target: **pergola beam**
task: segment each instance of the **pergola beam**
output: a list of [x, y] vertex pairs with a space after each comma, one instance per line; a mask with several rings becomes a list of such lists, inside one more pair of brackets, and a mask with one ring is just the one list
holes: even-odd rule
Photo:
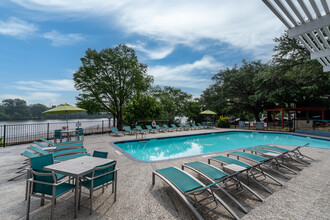
[[298, 26], [293, 27], [288, 30], [288, 36], [292, 38], [305, 33], [316, 30], [329, 25], [330, 18], [330, 14], [326, 15], [303, 24], [301, 24]]

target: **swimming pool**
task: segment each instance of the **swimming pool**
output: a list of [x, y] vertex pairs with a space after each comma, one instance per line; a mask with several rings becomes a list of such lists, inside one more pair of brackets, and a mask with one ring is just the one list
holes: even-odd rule
[[245, 132], [231, 131], [229, 132], [223, 132], [203, 134], [155, 139], [148, 139], [145, 141], [131, 141], [115, 142], [114, 144], [121, 149], [122, 152], [133, 159], [137, 159], [143, 161], [156, 161], [197, 155], [230, 150], [231, 150], [265, 144], [276, 144], [300, 146], [309, 143], [310, 147], [325, 148], [330, 149], [330, 141], [314, 138], [302, 136], [287, 134], [263, 132]]

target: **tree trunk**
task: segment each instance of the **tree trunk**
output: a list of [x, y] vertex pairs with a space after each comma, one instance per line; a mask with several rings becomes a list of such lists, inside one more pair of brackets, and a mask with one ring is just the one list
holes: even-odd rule
[[118, 113], [118, 118], [117, 123], [118, 121], [117, 126], [118, 130], [122, 130], [123, 124], [123, 112], [121, 108], [120, 109]]
[[260, 122], [259, 112], [253, 112], [253, 114], [255, 118], [256, 122]]

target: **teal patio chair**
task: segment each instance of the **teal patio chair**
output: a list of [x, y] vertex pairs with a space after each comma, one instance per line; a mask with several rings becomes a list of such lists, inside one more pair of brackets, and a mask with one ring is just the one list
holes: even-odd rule
[[167, 124], [163, 124], [164, 129], [169, 132], [174, 132], [175, 130], [174, 129], [169, 127]]
[[112, 193], [114, 193], [114, 202], [116, 201], [117, 181], [117, 173], [118, 169], [115, 168], [116, 164], [116, 161], [113, 161], [100, 166], [95, 167], [90, 175], [86, 175], [85, 178], [86, 180], [81, 181], [80, 188], [79, 200], [79, 204], [80, 206], [81, 194], [81, 187], [84, 187], [89, 190], [90, 200], [90, 215], [92, 214], [93, 210], [93, 192], [101, 188], [104, 192], [104, 187], [109, 185], [112, 184]]
[[155, 129], [156, 129], [160, 132], [165, 132], [166, 131], [165, 128], [161, 128], [159, 125], [155, 125]]
[[75, 188], [75, 185], [57, 180], [59, 179], [55, 173], [51, 172], [43, 171], [43, 167], [51, 164], [53, 161], [52, 155], [48, 154], [43, 156], [31, 158], [31, 171], [32, 177], [28, 180], [30, 183], [28, 189], [28, 198], [26, 215], [26, 219], [29, 219], [31, 199], [31, 196], [41, 198], [41, 206], [43, 206], [45, 199], [51, 200], [51, 214], [50, 219], [54, 219], [54, 206], [57, 198], [68, 192], [69, 192]]
[[62, 133], [62, 129], [58, 129], [54, 131], [54, 141], [56, 145], [57, 143], [57, 139], [59, 139], [61, 143], [63, 138]]
[[82, 140], [83, 142], [84, 138], [84, 129], [82, 128], [76, 128], [76, 132], [75, 137], [76, 137], [76, 141]]
[[181, 131], [182, 129], [181, 128], [176, 126], [175, 124], [171, 124], [171, 127], [176, 131]]
[[146, 127], [149, 133], [155, 133], [159, 130], [157, 129], [152, 128], [152, 126], [150, 125], [146, 125]]
[[125, 136], [125, 133], [122, 131], [120, 131], [116, 128], [118, 127], [111, 127], [111, 131], [113, 131], [109, 134], [112, 135], [110, 134], [115, 134], [116, 136], [123, 135]]
[[108, 154], [108, 152], [98, 151], [94, 150], [93, 155], [91, 156], [96, 157], [103, 158], [107, 158]]
[[178, 124], [179, 128], [182, 130], [186, 130], [186, 131], [190, 129], [186, 127], [185, 128], [182, 124]]
[[[155, 183], [155, 177], [156, 175], [169, 185], [181, 198], [188, 206], [197, 218], [198, 219], [204, 219], [197, 210], [203, 211], [205, 214], [217, 208], [219, 203], [236, 219], [240, 219], [237, 215], [218, 195], [213, 192], [213, 187], [221, 181], [218, 181], [208, 185], [205, 185], [201, 182], [189, 174], [177, 168], [173, 167], [169, 167], [153, 171], [152, 176], [152, 185], [156, 184]], [[213, 208], [208, 206], [213, 203]]]
[[149, 131], [146, 129], [142, 129], [142, 127], [140, 126], [136, 126], [136, 129], [138, 133], [145, 133]]

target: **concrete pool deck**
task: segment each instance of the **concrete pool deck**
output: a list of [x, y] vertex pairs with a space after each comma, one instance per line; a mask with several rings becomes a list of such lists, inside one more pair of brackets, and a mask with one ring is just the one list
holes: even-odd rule
[[[104, 194], [97, 190], [94, 199], [94, 215], [89, 215], [89, 203], [87, 191], [82, 192], [82, 206], [78, 213], [78, 219], [193, 219], [194, 215], [170, 187], [156, 176], [156, 183], [153, 187], [151, 183], [152, 171], [154, 170], [171, 166], [180, 167], [184, 163], [198, 160], [207, 163], [207, 157], [201, 156], [151, 163], [142, 163], [130, 160], [125, 155], [119, 154], [116, 149], [110, 146], [109, 142], [122, 140], [135, 139], [135, 136], [116, 137], [104, 134], [98, 135], [85, 136], [84, 146], [90, 154], [95, 150], [110, 152], [108, 157], [118, 161], [118, 183], [117, 200], [114, 204], [110, 188], [105, 190]], [[274, 175], [284, 183], [283, 187], [273, 184], [270, 180], [266, 183], [275, 193], [268, 194], [251, 183], [250, 187], [261, 195], [266, 200], [261, 203], [245, 192], [235, 197], [249, 210], [249, 214], [244, 214], [225, 197], [221, 196], [242, 219], [330, 219], [330, 149], [304, 148], [301, 152], [317, 160], [296, 175], [290, 175], [292, 179], [286, 180], [275, 174]], [[16, 169], [22, 163], [23, 157], [19, 155], [31, 144], [23, 144], [0, 149], [0, 219], [25, 219], [27, 203], [24, 199], [25, 187], [25, 175], [10, 182], [6, 181], [14, 176]], [[73, 203], [74, 193], [69, 193], [59, 198], [55, 207], [55, 213], [56, 219], [73, 219], [74, 214]], [[48, 219], [50, 215], [50, 205], [47, 200], [44, 206], [40, 207], [40, 200], [32, 197], [30, 219]], [[218, 131], [226, 131], [223, 129], [206, 129], [202, 130], [161, 133], [147, 135], [147, 138], [183, 135], [188, 134], [206, 133]], [[204, 219], [232, 219], [228, 212], [220, 206], [216, 210], [204, 215]]]

